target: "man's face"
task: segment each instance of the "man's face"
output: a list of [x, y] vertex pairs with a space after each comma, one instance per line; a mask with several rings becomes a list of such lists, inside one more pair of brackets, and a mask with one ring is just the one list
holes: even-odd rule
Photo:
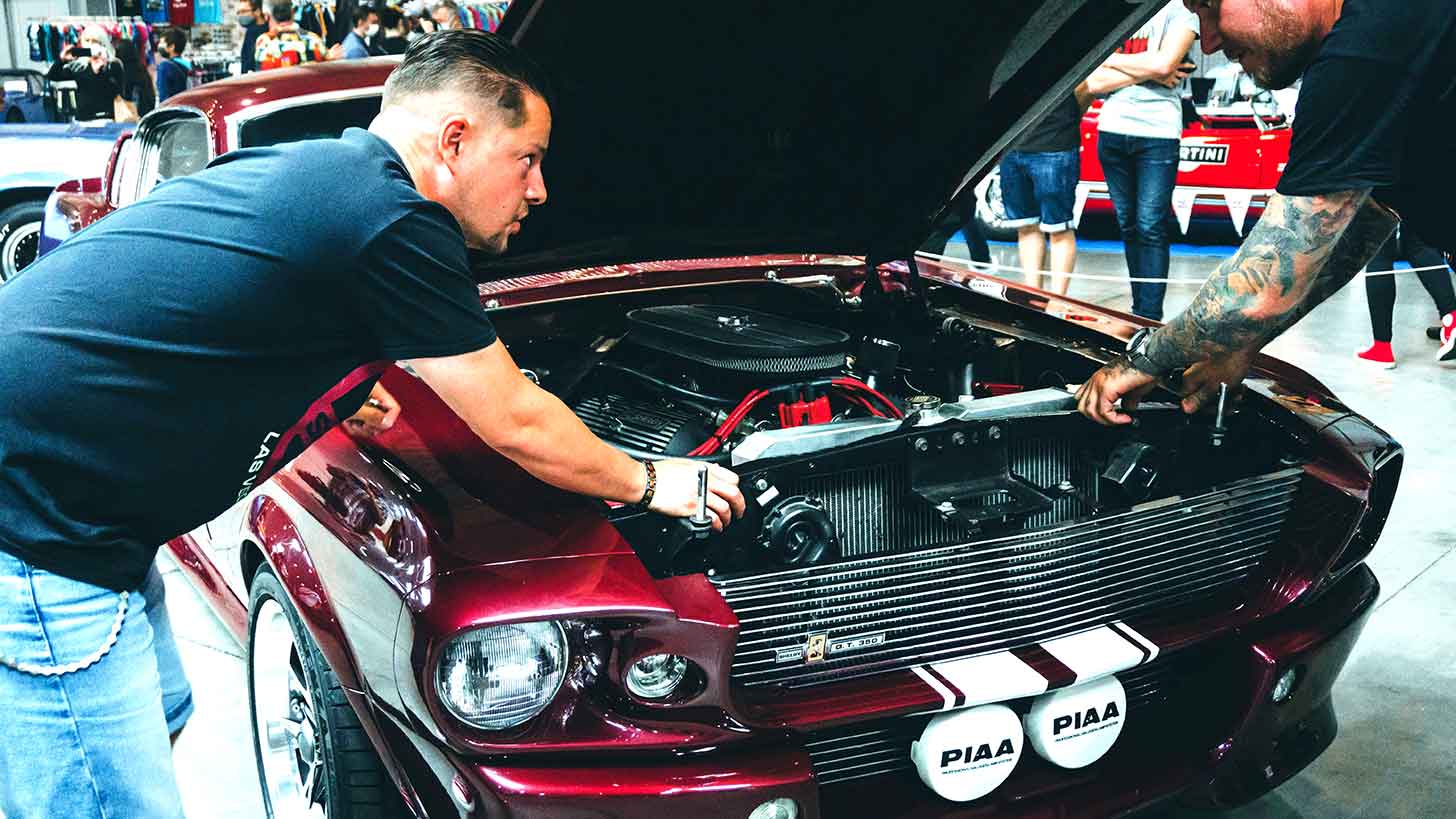
[[1204, 53], [1212, 54], [1222, 50], [1231, 61], [1236, 61], [1262, 88], [1275, 89], [1288, 87], [1301, 76], [1318, 51], [1320, 39], [1314, 29], [1309, 4], [1298, 0], [1185, 0], [1185, 6], [1198, 14], [1200, 21], [1200, 39]]
[[440, 29], [456, 29], [460, 28], [460, 20], [458, 14], [446, 7], [435, 8], [431, 13], [432, 18]]
[[472, 115], [472, 126], [462, 139], [459, 159], [454, 170], [457, 189], [453, 198], [455, 205], [450, 208], [462, 226], [469, 245], [492, 253], [504, 253], [510, 237], [518, 232], [531, 207], [545, 203], [547, 195], [542, 169], [542, 161], [549, 143], [551, 120], [550, 108], [540, 96], [527, 92], [525, 102], [526, 120], [517, 127], [510, 127], [505, 112]]
[[239, 17], [247, 16], [257, 20], [259, 9], [255, 9], [250, 0], [239, 0], [235, 6], [235, 14]]

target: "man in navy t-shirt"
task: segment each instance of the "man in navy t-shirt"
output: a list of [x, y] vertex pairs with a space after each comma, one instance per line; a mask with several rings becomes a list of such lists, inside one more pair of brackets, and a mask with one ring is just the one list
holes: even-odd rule
[[[1235, 255], [1214, 272], [1185, 312], [1154, 333], [1135, 337], [1126, 355], [1099, 371], [1078, 391], [1081, 412], [1105, 425], [1130, 423], [1130, 411], [1161, 377], [1182, 371], [1183, 408], [1191, 413], [1217, 396], [1221, 384], [1238, 385], [1260, 349], [1354, 277], [1390, 235], [1398, 219], [1427, 243], [1449, 252], [1456, 249], [1447, 203], [1456, 185], [1456, 168], [1446, 144], [1456, 122], [1456, 5], [1450, 0], [1184, 0], [1199, 17], [1204, 52], [1223, 51], [1265, 88], [1280, 89], [1302, 78], [1288, 165], [1260, 220]], [[1456, 313], [1443, 320], [1441, 359], [1456, 358]]]
[[[175, 179], [75, 236], [0, 291], [0, 553], [0, 696], [8, 715], [0, 725], [0, 815], [116, 816], [180, 816], [163, 718], [155, 669], [115, 658], [146, 656], [151, 633], [121, 595], [139, 589], [160, 543], [214, 518], [339, 420], [358, 410], [388, 362], [404, 360], [485, 442], [543, 481], [567, 490], [686, 517], [695, 510], [696, 464], [685, 461], [639, 462], [597, 439], [565, 405], [521, 375], [484, 312], [467, 261], [467, 246], [500, 253], [533, 207], [547, 200], [541, 168], [552, 121], [539, 71], [508, 42], [479, 31], [449, 31], [417, 41], [386, 85], [381, 112], [368, 131], [351, 129], [340, 138], [234, 151], [195, 175]], [[719, 529], [744, 510], [736, 475], [713, 467], [711, 511]], [[77, 636], [75, 657], [54, 656], [63, 630]], [[108, 774], [139, 763], [149, 766], [145, 777]], [[73, 665], [86, 665], [86, 685], [72, 684]], [[305, 196], [278, 196], [280, 177]]]

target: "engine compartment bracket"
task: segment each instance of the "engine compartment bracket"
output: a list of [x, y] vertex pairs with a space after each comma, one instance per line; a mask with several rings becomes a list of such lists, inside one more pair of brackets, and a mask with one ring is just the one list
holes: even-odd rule
[[1010, 524], [1049, 510], [1055, 502], [1048, 494], [1010, 471], [1008, 447], [1012, 424], [991, 422], [969, 423], [950, 422], [908, 439], [911, 491], [927, 503], [945, 520], [970, 528]]

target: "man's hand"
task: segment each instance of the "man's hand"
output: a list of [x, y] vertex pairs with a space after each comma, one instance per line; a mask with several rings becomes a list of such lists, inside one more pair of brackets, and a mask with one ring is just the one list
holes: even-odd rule
[[1253, 353], [1240, 351], [1229, 354], [1220, 355], [1194, 364], [1185, 371], [1182, 380], [1183, 394], [1182, 409], [1190, 415], [1215, 404], [1222, 384], [1227, 384], [1232, 392], [1242, 383], [1252, 363]]
[[353, 435], [364, 437], [371, 437], [390, 429], [398, 419], [400, 408], [397, 402], [385, 388], [376, 382], [364, 406], [344, 422], [345, 431]]
[[[697, 482], [698, 462], [684, 459], [656, 460], [657, 487], [649, 507], [652, 511], [673, 517], [688, 517], [696, 513], [698, 500]], [[709, 465], [708, 508], [714, 531], [721, 531], [733, 519], [743, 516], [747, 504], [740, 489], [737, 474], [721, 466]]]
[[1135, 369], [1122, 359], [1118, 359], [1095, 373], [1077, 392], [1078, 409], [1084, 415], [1095, 422], [1108, 426], [1130, 424], [1133, 419], [1130, 413], [1134, 411], [1142, 398], [1156, 386], [1157, 381], [1155, 377]]

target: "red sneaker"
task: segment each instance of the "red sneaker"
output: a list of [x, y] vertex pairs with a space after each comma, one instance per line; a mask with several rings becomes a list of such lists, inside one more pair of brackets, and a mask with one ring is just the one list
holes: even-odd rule
[[1377, 342], [1373, 343], [1371, 347], [1363, 351], [1359, 351], [1355, 353], [1356, 358], [1379, 366], [1384, 369], [1394, 369], [1396, 364], [1390, 342]]
[[1441, 346], [1438, 353], [1437, 360], [1443, 362], [1456, 359], [1456, 313], [1449, 313], [1442, 318], [1440, 336]]

